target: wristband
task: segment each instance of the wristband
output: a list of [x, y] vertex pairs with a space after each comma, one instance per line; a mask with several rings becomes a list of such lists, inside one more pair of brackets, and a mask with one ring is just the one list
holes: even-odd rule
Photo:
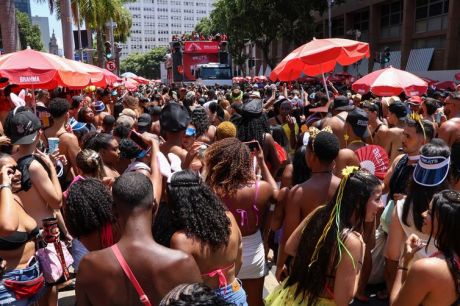
[[9, 188], [11, 191], [11, 184], [0, 184], [0, 190], [4, 189], [5, 188]]
[[399, 270], [408, 271], [408, 268], [406, 268], [402, 266], [398, 266], [397, 269]]

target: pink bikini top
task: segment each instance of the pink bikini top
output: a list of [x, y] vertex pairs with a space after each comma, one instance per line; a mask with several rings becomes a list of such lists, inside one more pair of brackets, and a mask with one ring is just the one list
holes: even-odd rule
[[235, 266], [235, 262], [227, 267], [219, 269], [214, 270], [208, 273], [202, 274], [202, 276], [207, 276], [211, 278], [217, 275], [219, 280], [219, 288], [224, 288], [224, 293], [226, 293], [226, 288], [228, 285], [227, 280], [223, 272]]
[[[256, 179], [255, 186], [256, 189], [252, 207], [256, 217], [256, 226], [260, 225], [259, 224], [259, 210], [256, 205], [259, 189], [259, 181], [257, 180]], [[244, 209], [235, 209], [234, 211], [234, 215], [235, 213], [240, 215], [240, 224], [242, 227], [246, 225], [248, 225], [248, 211]], [[224, 201], [229, 209], [229, 210], [233, 212], [229, 204], [228, 206], [228, 201]]]

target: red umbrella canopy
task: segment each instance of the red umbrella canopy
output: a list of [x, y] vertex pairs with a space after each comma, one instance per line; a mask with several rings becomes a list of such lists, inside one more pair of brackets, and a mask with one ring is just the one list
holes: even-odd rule
[[408, 72], [391, 67], [375, 71], [363, 77], [352, 84], [352, 89], [360, 94], [364, 94], [370, 91], [377, 96], [393, 96], [401, 94], [402, 91], [408, 96], [420, 96], [426, 93], [428, 85], [424, 80]]
[[85, 71], [80, 71], [67, 60], [52, 54], [36, 51], [28, 48], [28, 49], [0, 56], [0, 75], [8, 77], [10, 82], [18, 85], [22, 87], [28, 87], [53, 88], [59, 85], [69, 87], [77, 87], [84, 86], [90, 83], [91, 75]]
[[298, 78], [302, 72], [309, 76], [314, 76], [334, 70], [337, 63], [344, 66], [350, 65], [360, 60], [365, 57], [369, 58], [369, 44], [367, 43], [352, 40], [337, 38], [331, 38], [327, 39], [314, 39], [308, 43], [301, 46], [293, 51], [275, 67], [270, 76], [271, 80], [291, 81]]
[[447, 90], [454, 91], [457, 85], [455, 82], [451, 81], [445, 81], [437, 83], [433, 86], [435, 86], [437, 90]]

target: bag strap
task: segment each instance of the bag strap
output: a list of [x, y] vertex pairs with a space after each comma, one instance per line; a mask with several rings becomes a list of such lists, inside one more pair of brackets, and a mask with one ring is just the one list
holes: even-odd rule
[[122, 268], [125, 274], [131, 282], [138, 294], [141, 302], [142, 303], [146, 306], [150, 306], [152, 305], [149, 300], [133, 273], [129, 266], [125, 260], [118, 247], [117, 244], [111, 245], [111, 249], [115, 256], [118, 262]]

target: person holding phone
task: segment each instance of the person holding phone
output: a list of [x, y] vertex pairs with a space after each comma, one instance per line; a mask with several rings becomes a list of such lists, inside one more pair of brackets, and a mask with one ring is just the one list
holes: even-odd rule
[[[248, 294], [248, 304], [252, 306], [263, 306], [262, 296], [265, 271], [265, 252], [261, 233], [262, 217], [270, 201], [274, 201], [277, 195], [278, 187], [269, 170], [264, 158], [263, 150], [257, 141], [251, 141], [246, 144], [235, 138], [226, 138], [209, 146], [206, 151], [204, 160], [206, 181], [211, 188], [233, 214], [238, 224], [242, 234], [243, 252], [242, 258], [243, 263], [240, 271], [237, 276], [242, 280], [243, 286]], [[255, 170], [254, 157], [262, 174], [262, 181], [257, 176]]]

